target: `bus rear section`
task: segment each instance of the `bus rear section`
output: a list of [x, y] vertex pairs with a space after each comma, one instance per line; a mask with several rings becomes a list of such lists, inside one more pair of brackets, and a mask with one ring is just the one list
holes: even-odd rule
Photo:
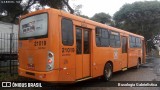
[[[54, 33], [52, 33], [53, 31], [50, 31], [50, 28], [52, 28], [52, 30], [55, 30], [56, 27], [53, 27], [57, 25], [49, 25], [49, 19], [52, 19], [51, 15], [48, 14], [50, 13], [46, 10], [42, 13], [39, 11], [31, 14], [33, 15], [29, 14], [21, 18], [20, 22], [19, 39], [19, 65], [18, 72], [20, 76], [22, 76], [40, 80], [45, 81], [57, 81], [58, 79], [58, 70], [55, 69], [58, 67], [58, 64], [56, 60], [58, 60], [56, 54], [58, 50], [54, 50], [59, 48], [58, 42], [56, 42], [56, 36], [59, 36]], [[53, 38], [48, 38], [51, 37]], [[56, 19], [55, 17], [54, 19]]]

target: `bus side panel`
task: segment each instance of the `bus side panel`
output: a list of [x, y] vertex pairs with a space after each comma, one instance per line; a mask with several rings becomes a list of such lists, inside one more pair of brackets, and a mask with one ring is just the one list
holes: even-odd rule
[[49, 42], [50, 40], [49, 50], [54, 53], [54, 70], [58, 71], [57, 72], [56, 74], [53, 74], [54, 79], [56, 76], [56, 80], [52, 80], [54, 81], [58, 81], [59, 75], [59, 59], [60, 61], [59, 54], [60, 53], [59, 48], [60, 48], [59, 45], [60, 38], [59, 37], [59, 25], [58, 14], [55, 12], [51, 12], [50, 16], [51, 15], [50, 22], [50, 26], [49, 30], [50, 28], [49, 33], [50, 33]]
[[[121, 66], [122, 62], [121, 64], [122, 60], [121, 62], [121, 49], [117, 48], [103, 47], [96, 47], [96, 49], [94, 51], [94, 55], [93, 59], [94, 57], [93, 64], [93, 76], [95, 77], [103, 75], [104, 68], [105, 64], [109, 61], [111, 61], [113, 65], [113, 72], [115, 72], [121, 70], [122, 67]], [[116, 57], [115, 55], [116, 52]]]
[[93, 59], [92, 66], [93, 64], [92, 69], [92, 77], [97, 77], [101, 75], [103, 75], [103, 71], [105, 63], [109, 58], [110, 54], [109, 56], [109, 50], [108, 49], [110, 48], [106, 47], [108, 48], [98, 47], [96, 44], [96, 38], [95, 31], [94, 29], [93, 36], [93, 57], [92, 61]]
[[129, 52], [128, 63], [128, 67], [132, 67], [137, 65], [137, 54], [138, 54], [136, 49], [134, 48], [129, 48], [128, 52], [129, 50], [128, 54]]
[[129, 50], [129, 54], [128, 67], [133, 67], [137, 65], [139, 59], [139, 57], [142, 63], [143, 57], [142, 58], [143, 55], [142, 48], [130, 48]]
[[[109, 61], [111, 61], [113, 65], [113, 72], [121, 70], [121, 66], [122, 62], [121, 64], [122, 60], [121, 62], [122, 59], [121, 54], [121, 50], [120, 48], [106, 47], [100, 47], [96, 46], [96, 42], [95, 37], [93, 39], [94, 43], [93, 41], [94, 45], [93, 43], [93, 77], [95, 77], [103, 75], [104, 68], [106, 63]], [[94, 37], [95, 36], [95, 32], [94, 31], [93, 35]]]
[[112, 48], [112, 53], [113, 51], [112, 56], [112, 58], [111, 58], [113, 61], [113, 72], [114, 72], [118, 71], [122, 69], [122, 52], [120, 48]]
[[111, 55], [109, 51], [109, 48], [97, 47], [95, 45], [94, 49], [93, 64], [93, 77], [97, 77], [98, 76], [103, 75], [104, 66], [105, 64], [109, 59], [110, 56], [111, 58]]
[[[60, 37], [59, 35], [60, 40], [59, 41], [60, 45], [59, 52], [60, 50], [59, 54], [60, 52], [59, 58], [60, 56], [59, 62], [60, 68], [59, 66], [60, 70], [59, 77], [59, 81], [64, 82], [68, 82], [68, 81], [70, 82], [75, 81], [75, 55], [76, 57], [75, 52], [76, 52], [75, 45], [75, 40], [74, 38], [74, 42], [72, 46], [66, 46], [62, 44], [62, 35], [61, 26], [61, 22], [62, 16], [59, 16], [59, 22], [60, 20], [59, 25], [60, 23], [59, 27], [59, 31]], [[75, 33], [75, 31], [74, 29], [76, 28], [73, 28], [73, 33]], [[73, 39], [75, 36], [75, 34], [74, 34]], [[74, 25], [74, 20], [73, 23]]]
[[[140, 59], [142, 64], [144, 61], [143, 61], [145, 57], [144, 56], [144, 51], [143, 50], [144, 48], [142, 40], [143, 41], [141, 38], [141, 47], [140, 47], [136, 45], [134, 46], [130, 45], [131, 43], [132, 42], [128, 41], [129, 42], [129, 46], [127, 47], [129, 47], [128, 52], [128, 67], [133, 67], [137, 65], [139, 59]], [[132, 47], [131, 48], [131, 46], [132, 46]]]

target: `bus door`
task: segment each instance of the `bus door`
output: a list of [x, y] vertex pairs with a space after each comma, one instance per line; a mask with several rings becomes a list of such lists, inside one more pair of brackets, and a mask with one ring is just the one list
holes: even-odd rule
[[89, 77], [91, 74], [91, 69], [90, 69], [91, 67], [90, 62], [91, 64], [90, 58], [91, 60], [90, 54], [91, 56], [90, 51], [91, 48], [90, 45], [91, 47], [90, 42], [91, 42], [90, 38], [91, 34], [90, 36], [90, 31], [89, 29], [85, 29], [80, 27], [76, 27], [76, 79], [80, 79], [82, 78]]
[[127, 50], [128, 52], [128, 46], [127, 41], [128, 41], [126, 36], [122, 36], [122, 68], [127, 68], [128, 63], [127, 65], [128, 61], [128, 57], [127, 52], [128, 54]]

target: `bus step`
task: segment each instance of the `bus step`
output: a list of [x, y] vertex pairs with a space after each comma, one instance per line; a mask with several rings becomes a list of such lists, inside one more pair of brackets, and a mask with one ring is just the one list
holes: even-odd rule
[[76, 80], [76, 82], [83, 81], [91, 78], [93, 77], [87, 77], [85, 78], [84, 78]]
[[128, 69], [126, 67], [122, 69], [122, 71], [126, 71]]

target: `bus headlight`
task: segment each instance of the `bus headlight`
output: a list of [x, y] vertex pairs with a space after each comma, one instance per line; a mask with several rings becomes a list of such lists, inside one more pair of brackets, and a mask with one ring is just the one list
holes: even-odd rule
[[48, 51], [47, 66], [46, 69], [48, 71], [53, 70], [54, 66], [54, 53], [53, 53], [50, 51]]

